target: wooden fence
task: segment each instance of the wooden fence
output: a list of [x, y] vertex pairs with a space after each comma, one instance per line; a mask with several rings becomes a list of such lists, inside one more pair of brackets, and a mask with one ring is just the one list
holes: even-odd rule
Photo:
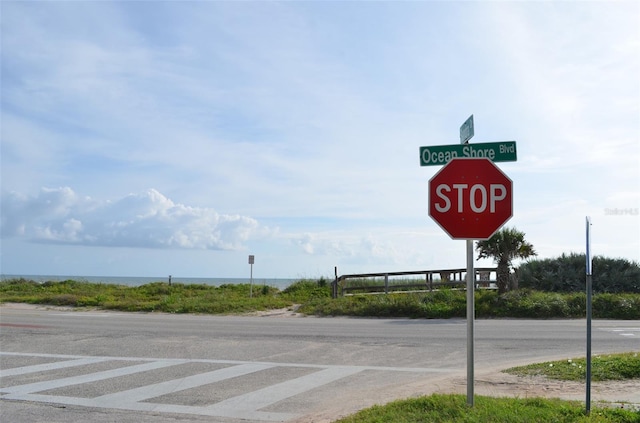
[[[465, 287], [467, 268], [463, 269], [452, 269], [372, 273], [343, 275], [338, 277], [336, 272], [336, 278], [332, 283], [332, 298], [348, 295], [353, 292], [364, 293], [381, 293], [415, 291], [429, 291], [443, 287]], [[492, 289], [496, 281], [496, 268], [476, 268], [474, 277], [476, 288]], [[412, 278], [403, 279], [402, 283], [390, 283], [389, 277], [398, 276], [421, 276], [425, 279], [416, 278], [414, 283]], [[384, 278], [384, 283], [377, 281], [371, 278]], [[349, 285], [349, 281], [358, 280], [357, 284]], [[437, 278], [434, 281], [434, 274]]]

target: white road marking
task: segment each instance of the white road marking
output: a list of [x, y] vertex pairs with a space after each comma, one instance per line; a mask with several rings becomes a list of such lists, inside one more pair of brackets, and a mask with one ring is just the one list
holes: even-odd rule
[[[0, 370], [0, 399], [35, 402], [132, 411], [163, 413], [178, 413], [203, 416], [221, 417], [260, 421], [283, 422], [300, 417], [299, 413], [262, 411], [268, 407], [292, 397], [354, 375], [366, 370], [421, 373], [439, 373], [452, 372], [459, 369], [429, 368], [406, 368], [363, 366], [344, 366], [309, 364], [196, 359], [171, 359], [128, 357], [92, 357], [73, 355], [1, 352], [0, 355], [18, 357], [34, 357], [63, 360], [49, 363]], [[153, 402], [155, 398], [278, 367], [316, 368], [314, 372], [204, 406], [183, 405]], [[169, 380], [131, 389], [123, 389], [117, 392], [89, 398], [42, 394], [46, 391], [121, 377], [156, 370], [186, 363], [206, 363], [229, 366], [223, 368], [182, 378]], [[76, 367], [103, 362], [126, 362], [142, 363], [109, 370], [51, 380], [4, 387], [2, 383], [2, 378]]]
[[177, 392], [228, 379], [253, 373], [271, 368], [272, 366], [261, 364], [243, 364], [183, 378], [171, 380], [130, 390], [121, 391], [117, 393], [105, 395], [94, 398], [109, 407], [126, 402], [139, 402], [164, 395]]
[[640, 334], [640, 328], [604, 328], [601, 330], [609, 331], [621, 336], [629, 337], [633, 337], [636, 336], [636, 332]]
[[72, 360], [35, 365], [13, 368], [4, 370], [0, 370], [0, 377], [5, 377], [54, 370], [86, 365], [89, 364], [93, 364], [106, 361], [107, 360], [100, 358], [91, 357], [87, 358], [81, 358]]
[[[449, 368], [401, 367], [379, 366], [351, 366], [329, 365], [305, 363], [259, 362], [274, 367], [316, 368], [321, 369], [337, 367], [342, 368], [354, 367], [363, 370], [391, 371], [417, 373], [449, 373], [459, 371], [459, 368]], [[246, 364], [253, 364], [258, 363], [253, 361], [229, 360], [203, 359], [176, 359], [133, 357], [97, 356], [92, 356], [88, 358], [97, 359], [104, 361], [126, 361], [130, 362], [141, 361], [145, 362], [158, 361], [162, 360], [168, 362], [174, 361], [176, 364], [191, 363], [200, 363], [223, 364], [233, 365]], [[84, 359], [88, 356], [61, 354], [33, 353], [26, 353], [4, 352], [0, 351], [0, 355], [60, 359]], [[2, 376], [2, 370], [0, 370], [0, 376]]]
[[361, 372], [360, 368], [348, 367], [341, 368], [335, 367], [323, 370], [294, 379], [225, 400], [208, 407], [212, 411], [217, 415], [236, 418], [244, 418], [239, 411], [242, 408], [249, 408], [254, 412], [295, 395], [300, 394], [329, 383]]
[[104, 371], [71, 377], [8, 387], [6, 388], [0, 388], [0, 392], [11, 394], [3, 398], [17, 399], [21, 394], [29, 394], [59, 388], [104, 380], [121, 376], [129, 375], [146, 371], [158, 369], [179, 364], [174, 360], [169, 361], [159, 361], [151, 362]]

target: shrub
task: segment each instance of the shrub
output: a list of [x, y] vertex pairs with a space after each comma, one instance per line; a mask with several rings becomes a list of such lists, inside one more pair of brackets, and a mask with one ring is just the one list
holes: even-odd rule
[[327, 286], [326, 281], [324, 284], [322, 279], [317, 281], [306, 279], [302, 279], [290, 285], [282, 291], [282, 296], [296, 302], [303, 302], [317, 298], [329, 298], [331, 294], [330, 286]]
[[626, 319], [638, 319], [640, 312], [640, 296], [625, 294], [601, 294], [593, 296], [593, 314], [595, 318]]
[[59, 295], [53, 296], [49, 299], [48, 303], [53, 305], [62, 306], [77, 306], [79, 301], [78, 296], [71, 294], [63, 294]]
[[[520, 266], [516, 271], [520, 287], [544, 291], [559, 292], [581, 292], [585, 291], [586, 274], [585, 276], [586, 258], [584, 254], [564, 254], [559, 257], [552, 259], [532, 260]], [[623, 292], [640, 293], [640, 265], [635, 262], [631, 262], [625, 259], [614, 259], [597, 256], [593, 260], [593, 270], [592, 281], [594, 293], [619, 293]]]

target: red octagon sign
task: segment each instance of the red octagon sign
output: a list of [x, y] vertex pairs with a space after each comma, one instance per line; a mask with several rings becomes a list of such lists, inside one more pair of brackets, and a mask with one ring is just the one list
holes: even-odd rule
[[438, 171], [429, 181], [429, 214], [452, 239], [471, 239], [484, 240], [489, 238], [508, 220], [512, 217], [512, 181], [491, 161], [487, 158], [454, 158]]

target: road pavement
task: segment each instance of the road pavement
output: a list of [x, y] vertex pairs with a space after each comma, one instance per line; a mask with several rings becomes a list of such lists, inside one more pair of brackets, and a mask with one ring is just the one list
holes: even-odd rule
[[[436, 320], [286, 317], [180, 315], [67, 310], [5, 305], [0, 308], [0, 420], [9, 422], [150, 422], [201, 421], [227, 423], [252, 422], [323, 422], [377, 403], [446, 389], [448, 380], [465, 376], [466, 361], [466, 323], [464, 319]], [[584, 356], [586, 345], [585, 320], [476, 320], [475, 359], [476, 374], [536, 361]], [[640, 350], [640, 321], [596, 321], [593, 334], [593, 354]]]

